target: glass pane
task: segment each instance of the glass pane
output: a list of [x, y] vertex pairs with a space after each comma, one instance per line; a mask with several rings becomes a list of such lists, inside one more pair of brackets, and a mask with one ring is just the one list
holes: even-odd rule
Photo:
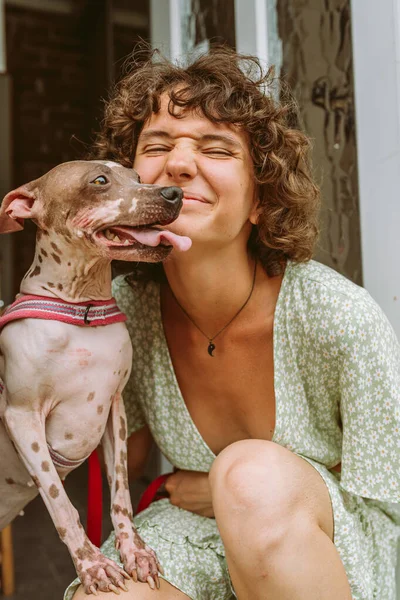
[[200, 51], [207, 50], [210, 44], [226, 42], [231, 46], [235, 47], [234, 4], [234, 0], [181, 0], [182, 22], [182, 49], [183, 53], [195, 51]]

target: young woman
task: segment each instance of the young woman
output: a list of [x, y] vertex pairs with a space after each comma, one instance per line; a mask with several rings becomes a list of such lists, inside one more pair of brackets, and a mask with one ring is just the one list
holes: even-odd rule
[[[155, 550], [164, 570], [160, 591], [154, 592], [145, 584], [129, 581], [126, 599], [195, 600], [266, 600], [395, 600], [395, 570], [399, 517], [392, 503], [400, 502], [400, 481], [398, 465], [400, 421], [400, 353], [398, 341], [386, 318], [367, 292], [327, 267], [311, 260], [317, 234], [318, 190], [312, 178], [308, 160], [309, 140], [293, 127], [293, 105], [276, 103], [257, 60], [219, 47], [183, 69], [164, 60], [148, 61], [123, 79], [108, 106], [103, 132], [97, 145], [99, 159], [108, 157], [135, 168], [144, 183], [179, 186], [185, 191], [181, 216], [167, 229], [192, 238], [192, 247], [186, 254], [173, 252], [162, 265], [140, 265], [132, 275], [115, 280], [114, 292], [121, 309], [126, 312], [134, 349], [132, 376], [124, 396], [129, 423], [132, 470], [139, 473], [153, 439], [177, 470], [166, 483], [170, 498], [158, 501], [134, 519], [142, 538]], [[75, 583], [66, 593], [66, 599], [81, 600], [87, 596]], [[108, 556], [118, 560], [112, 535], [102, 548]], [[98, 598], [111, 598], [109, 593], [98, 592]]]

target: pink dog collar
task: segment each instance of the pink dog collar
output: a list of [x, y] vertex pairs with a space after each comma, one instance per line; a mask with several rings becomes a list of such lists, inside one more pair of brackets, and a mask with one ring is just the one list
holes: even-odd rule
[[87, 327], [104, 326], [114, 323], [126, 321], [126, 316], [118, 307], [114, 298], [103, 301], [93, 301], [85, 303], [71, 303], [58, 299], [33, 295], [23, 295], [17, 299], [14, 303], [7, 307], [0, 319], [0, 330], [11, 321], [26, 318], [31, 318], [60, 321], [69, 324]]

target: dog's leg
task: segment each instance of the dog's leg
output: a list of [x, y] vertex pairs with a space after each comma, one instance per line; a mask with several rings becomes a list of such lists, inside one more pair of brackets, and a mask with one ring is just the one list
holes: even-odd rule
[[[9, 405], [4, 412], [3, 420], [10, 437], [14, 444], [33, 481], [38, 488], [62, 541], [66, 544], [70, 553], [86, 593], [96, 593], [96, 590], [119, 592], [118, 587], [125, 590], [124, 578], [130, 578], [116, 563], [102, 555], [99, 549], [92, 544], [87, 537], [81, 524], [78, 513], [69, 500], [58, 474], [52, 462], [45, 438], [45, 425], [43, 414], [32, 410], [33, 403], [31, 398], [27, 398], [25, 402], [21, 402], [16, 406]], [[29, 411], [24, 407], [29, 406]]]
[[158, 571], [160, 567], [154, 551], [143, 542], [134, 527], [132, 519], [132, 508], [128, 483], [127, 466], [127, 437], [125, 408], [121, 394], [117, 392], [114, 396], [106, 429], [102, 441], [103, 448], [111, 494], [111, 515], [116, 537], [116, 545], [119, 550], [122, 562], [126, 571], [135, 579], [148, 583], [153, 590], [155, 586], [159, 587]]

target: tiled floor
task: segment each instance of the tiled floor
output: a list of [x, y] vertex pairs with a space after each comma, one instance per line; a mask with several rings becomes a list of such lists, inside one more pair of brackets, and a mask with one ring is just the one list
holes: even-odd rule
[[[74, 567], [66, 547], [60, 540], [40, 495], [26, 507], [24, 516], [16, 518], [12, 525], [14, 549], [16, 585], [16, 592], [13, 596], [9, 596], [7, 600], [62, 600], [65, 588], [75, 577]], [[66, 491], [81, 517], [82, 524], [86, 527], [87, 467], [87, 462], [68, 476], [65, 485]], [[103, 479], [103, 540], [107, 537], [111, 529], [111, 523], [109, 515], [109, 490]], [[131, 487], [132, 503], [136, 504], [141, 493], [148, 483], [149, 479], [145, 478]]]

